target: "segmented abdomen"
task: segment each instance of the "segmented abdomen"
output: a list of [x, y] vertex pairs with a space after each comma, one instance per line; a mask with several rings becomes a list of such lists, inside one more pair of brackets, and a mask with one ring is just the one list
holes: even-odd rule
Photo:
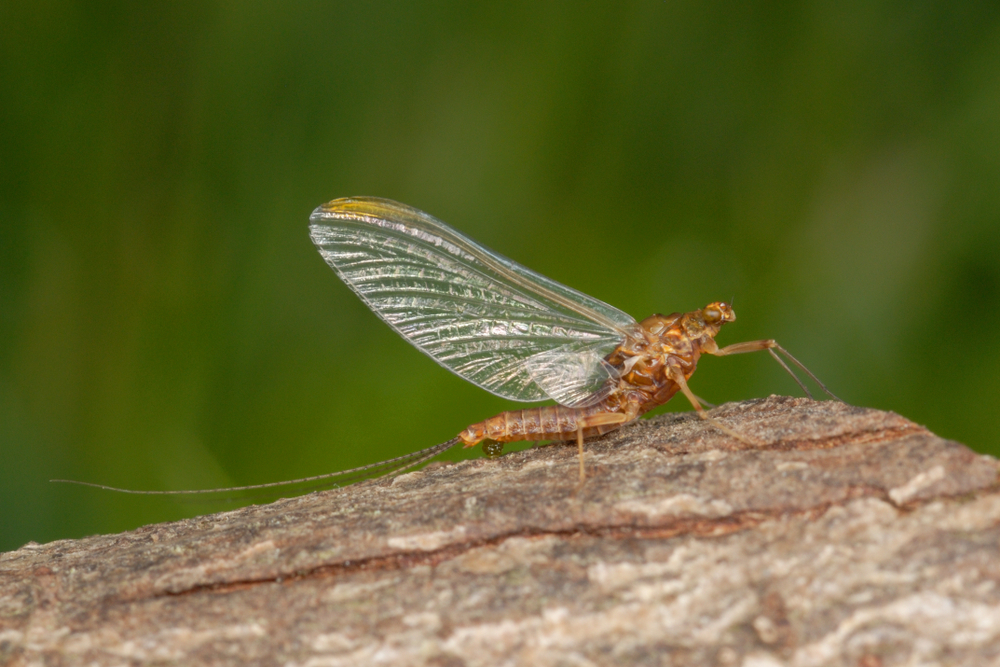
[[502, 442], [510, 442], [524, 440], [566, 440], [576, 438], [578, 430], [582, 425], [583, 438], [590, 437], [606, 433], [619, 427], [627, 420], [621, 413], [610, 411], [602, 404], [583, 408], [571, 408], [559, 405], [532, 408], [504, 412], [484, 421], [471, 425], [457, 436], [469, 447], [487, 439]]

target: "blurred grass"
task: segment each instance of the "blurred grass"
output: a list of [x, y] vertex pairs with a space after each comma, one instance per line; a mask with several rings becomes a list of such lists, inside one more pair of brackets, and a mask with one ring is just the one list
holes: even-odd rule
[[[996, 3], [532, 3], [473, 6], [462, 3], [72, 3], [0, 4], [0, 527], [0, 548], [128, 528], [215, 508], [47, 484], [53, 476], [138, 488], [186, 488], [271, 481], [361, 465], [438, 442], [510, 405], [452, 376], [397, 338], [340, 284], [307, 240], [306, 221], [314, 206], [336, 197], [362, 194], [394, 198], [430, 212], [505, 255], [641, 317], [734, 297], [740, 321], [723, 331], [721, 343], [775, 336], [850, 403], [893, 410], [983, 452], [1000, 453], [993, 417], [1000, 379], [1000, 16]], [[696, 393], [716, 402], [798, 391], [766, 355], [704, 361], [693, 382]]]

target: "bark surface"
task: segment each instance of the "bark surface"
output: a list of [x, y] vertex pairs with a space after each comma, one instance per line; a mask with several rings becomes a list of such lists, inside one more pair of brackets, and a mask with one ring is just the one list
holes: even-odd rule
[[724, 423], [769, 445], [753, 448], [719, 433], [689, 414], [673, 414], [638, 423], [585, 445], [589, 480], [578, 489], [576, 447], [559, 445], [430, 468], [392, 478], [119, 534], [31, 545], [0, 555], [0, 664], [119, 665], [154, 663], [193, 665], [610, 665], [986, 665], [1000, 662], [1000, 498], [997, 462], [894, 414], [829, 402], [773, 397], [720, 407], [713, 414]]

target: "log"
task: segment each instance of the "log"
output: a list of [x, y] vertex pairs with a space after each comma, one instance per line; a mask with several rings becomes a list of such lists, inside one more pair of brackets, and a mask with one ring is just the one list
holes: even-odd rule
[[11, 665], [122, 665], [131, 664], [336, 666], [341, 665], [799, 665], [996, 664], [1000, 656], [1000, 504], [997, 460], [941, 438], [898, 415], [837, 403], [775, 396], [718, 407], [715, 418], [767, 445], [750, 446], [718, 432], [691, 414], [669, 414], [635, 424], [586, 444], [587, 482], [578, 487], [576, 445], [555, 445], [446, 465], [256, 506], [103, 536], [28, 545], [0, 556], [0, 663]]

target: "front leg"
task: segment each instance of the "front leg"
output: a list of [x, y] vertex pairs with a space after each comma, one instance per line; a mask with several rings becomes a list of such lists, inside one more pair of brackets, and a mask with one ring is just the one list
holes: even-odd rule
[[724, 356], [765, 350], [789, 373], [810, 399], [814, 397], [804, 384], [775, 351], [776, 350], [784, 355], [804, 372], [832, 398], [840, 401], [812, 372], [773, 339], [750, 341], [732, 344], [722, 348], [718, 347], [714, 339], [710, 339], [708, 344], [702, 344], [702, 352], [716, 356]]

